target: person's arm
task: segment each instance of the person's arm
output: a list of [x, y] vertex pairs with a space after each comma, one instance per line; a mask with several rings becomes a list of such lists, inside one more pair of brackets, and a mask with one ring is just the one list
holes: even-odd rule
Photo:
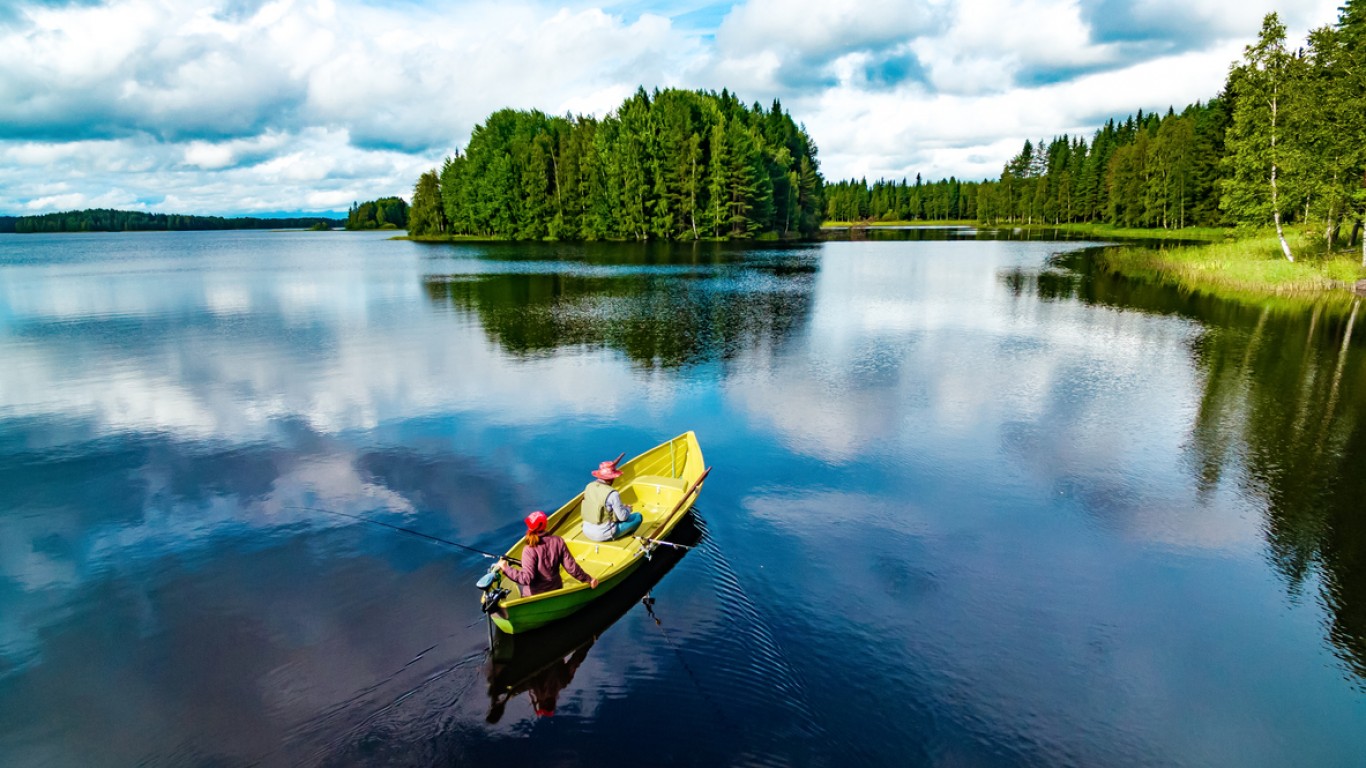
[[499, 567], [503, 574], [517, 584], [525, 586], [530, 585], [533, 569], [530, 561], [534, 558], [532, 548], [524, 548], [522, 558], [524, 567], [520, 569], [511, 565], [504, 559], [500, 558]]
[[591, 587], [595, 588], [598, 584], [597, 580], [587, 573], [577, 562], [568, 548], [566, 544], [561, 543], [563, 550], [561, 562], [565, 570], [573, 577], [581, 582], [588, 583]]
[[625, 522], [629, 517], [631, 510], [622, 500], [619, 492], [614, 489], [609, 494], [607, 498], [606, 505], [618, 522]]

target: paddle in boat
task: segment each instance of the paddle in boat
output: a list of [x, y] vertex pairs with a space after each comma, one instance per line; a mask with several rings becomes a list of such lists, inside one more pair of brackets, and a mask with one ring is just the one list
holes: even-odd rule
[[[708, 473], [695, 434], [689, 431], [616, 466], [621, 473], [611, 486], [620, 492], [622, 500], [644, 519], [632, 535], [608, 542], [593, 541], [583, 535], [581, 507], [585, 493], [581, 492], [549, 516], [545, 534], [561, 537], [575, 560], [600, 583], [595, 590], [561, 570], [562, 588], [522, 597], [517, 584], [497, 570], [492, 570], [477, 584], [483, 592], [482, 607], [497, 628], [508, 635], [534, 629], [572, 614], [626, 580], [657, 547], [671, 545], [665, 539], [692, 506]], [[522, 537], [504, 556], [513, 563], [519, 563], [526, 540]]]

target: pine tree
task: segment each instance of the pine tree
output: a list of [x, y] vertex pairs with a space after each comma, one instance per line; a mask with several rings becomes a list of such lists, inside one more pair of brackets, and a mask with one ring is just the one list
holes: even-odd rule
[[445, 233], [448, 228], [442, 205], [442, 198], [439, 178], [436, 171], [432, 170], [422, 174], [414, 188], [412, 205], [409, 212], [408, 232], [412, 236], [420, 236]]

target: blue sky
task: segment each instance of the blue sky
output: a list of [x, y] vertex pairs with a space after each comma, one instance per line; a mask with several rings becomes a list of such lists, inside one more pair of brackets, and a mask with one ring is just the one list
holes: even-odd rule
[[499, 107], [538, 108], [551, 113], [606, 113], [637, 87], [729, 88], [747, 101], [780, 100], [815, 138], [826, 177], [993, 177], [1025, 139], [1091, 132], [1108, 117], [1185, 104], [1217, 95], [1227, 71], [1269, 10], [1279, 11], [1297, 41], [1310, 28], [1334, 22], [1338, 0], [1287, 0], [1274, 6], [1238, 0], [750, 0], [723, 3], [689, 0], [630, 2], [275, 0], [8, 0], [0, 9], [0, 213], [23, 214], [94, 206], [210, 214], [246, 214], [283, 211], [344, 211], [353, 200], [409, 193], [417, 175], [463, 145], [475, 124]]

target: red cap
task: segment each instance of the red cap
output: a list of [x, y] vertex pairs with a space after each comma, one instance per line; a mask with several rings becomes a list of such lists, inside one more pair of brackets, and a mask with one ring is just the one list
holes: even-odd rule
[[525, 519], [525, 523], [529, 533], [541, 533], [545, 531], [548, 519], [546, 514], [543, 511], [537, 510], [528, 515]]

